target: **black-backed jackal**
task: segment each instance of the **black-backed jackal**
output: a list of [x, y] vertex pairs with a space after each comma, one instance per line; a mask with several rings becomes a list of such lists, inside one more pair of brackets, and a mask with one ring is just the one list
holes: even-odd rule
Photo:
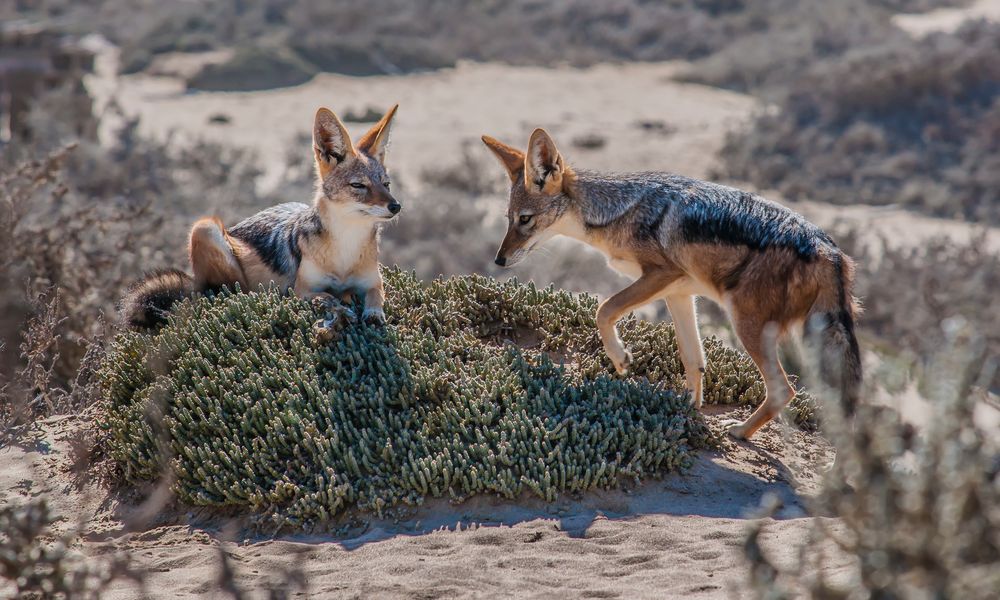
[[384, 321], [382, 280], [378, 262], [379, 225], [394, 218], [402, 207], [389, 191], [389, 180], [384, 164], [389, 133], [396, 105], [354, 145], [342, 123], [330, 109], [320, 108], [316, 114], [312, 133], [318, 186], [312, 204], [286, 203], [264, 210], [228, 229], [218, 218], [203, 218], [194, 223], [190, 234], [189, 253], [193, 277], [179, 270], [155, 271], [130, 287], [122, 301], [123, 321], [135, 328], [151, 327], [163, 322], [173, 303], [193, 292], [240, 287], [246, 291], [273, 284], [284, 290], [292, 289], [299, 296], [337, 303], [355, 293], [365, 294], [364, 320]]
[[744, 422], [730, 422], [729, 432], [737, 438], [748, 438], [780, 412], [794, 394], [778, 358], [777, 339], [797, 325], [820, 334], [824, 379], [840, 390], [848, 412], [858, 400], [862, 373], [854, 321], [859, 308], [851, 293], [854, 264], [822, 230], [786, 208], [737, 189], [662, 172], [609, 175], [570, 169], [545, 130], [537, 129], [531, 135], [526, 153], [484, 135], [483, 141], [500, 160], [512, 181], [507, 211], [509, 227], [496, 256], [497, 265], [513, 266], [545, 240], [561, 234], [584, 242], [606, 254], [612, 267], [636, 280], [600, 305], [596, 319], [605, 350], [619, 373], [626, 373], [632, 357], [617, 335], [616, 322], [633, 309], [657, 299], [664, 299], [673, 319], [687, 383], [696, 407], [700, 408], [705, 361], [696, 319], [695, 296], [706, 296], [726, 308], [738, 336], [764, 378], [767, 394], [764, 403]]

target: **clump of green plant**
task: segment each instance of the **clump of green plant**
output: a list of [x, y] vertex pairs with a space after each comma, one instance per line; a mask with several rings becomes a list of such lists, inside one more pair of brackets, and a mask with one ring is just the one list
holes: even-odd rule
[[[594, 321], [596, 299], [473, 275], [421, 284], [412, 274], [386, 269], [387, 327], [349, 325], [335, 341], [319, 345], [311, 328], [319, 315], [303, 300], [269, 291], [201, 298], [183, 302], [157, 334], [123, 333], [112, 343], [101, 372], [107, 398], [100, 424], [109, 434], [109, 453], [132, 483], [159, 478], [167, 469], [181, 501], [197, 505], [238, 507], [281, 525], [308, 526], [328, 520], [352, 505], [381, 513], [401, 503], [418, 504], [428, 496], [460, 499], [482, 492], [513, 498], [525, 491], [550, 500], [560, 493], [615, 486], [623, 477], [634, 480], [688, 465], [693, 450], [710, 444], [712, 436], [683, 393], [681, 369], [672, 328], [626, 318], [620, 329], [637, 357], [630, 378], [617, 377], [602, 352]], [[751, 360], [711, 339], [707, 342], [706, 402], [759, 402], [765, 391]], [[810, 417], [809, 403], [798, 402], [801, 417]]]

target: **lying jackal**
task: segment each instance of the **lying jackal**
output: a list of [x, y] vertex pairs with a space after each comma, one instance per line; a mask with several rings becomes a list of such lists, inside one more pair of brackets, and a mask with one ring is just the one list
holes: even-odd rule
[[706, 296], [727, 309], [740, 340], [762, 374], [767, 390], [765, 402], [744, 422], [733, 421], [728, 431], [737, 438], [748, 438], [778, 413], [795, 394], [778, 359], [777, 338], [799, 324], [820, 335], [826, 381], [840, 389], [845, 406], [851, 410], [858, 398], [862, 374], [854, 321], [859, 308], [851, 293], [854, 264], [821, 229], [786, 208], [737, 189], [662, 172], [609, 175], [570, 169], [545, 130], [537, 129], [531, 135], [526, 154], [485, 135], [482, 140], [500, 160], [512, 181], [508, 205], [508, 229], [495, 259], [498, 266], [513, 266], [540, 244], [559, 233], [584, 242], [606, 254], [612, 267], [636, 280], [600, 305], [596, 319], [605, 350], [619, 373], [627, 372], [631, 358], [616, 332], [616, 321], [632, 310], [655, 299], [664, 299], [673, 319], [687, 382], [696, 408], [701, 406], [705, 359], [698, 330], [694, 296]]
[[193, 292], [215, 290], [225, 286], [231, 289], [238, 283], [244, 291], [272, 284], [306, 298], [318, 297], [332, 303], [355, 292], [365, 294], [364, 320], [380, 322], [384, 320], [382, 279], [378, 267], [378, 237], [381, 223], [394, 219], [402, 205], [388, 192], [390, 183], [384, 164], [391, 123], [397, 109], [396, 105], [354, 145], [339, 118], [327, 108], [319, 109], [314, 119], [313, 142], [318, 188], [311, 206], [303, 203], [285, 203], [262, 211], [228, 229], [217, 217], [197, 220], [190, 233], [189, 252], [193, 278], [178, 270], [157, 271], [131, 286], [122, 301], [123, 321], [134, 328], [151, 327], [163, 322], [173, 303]]

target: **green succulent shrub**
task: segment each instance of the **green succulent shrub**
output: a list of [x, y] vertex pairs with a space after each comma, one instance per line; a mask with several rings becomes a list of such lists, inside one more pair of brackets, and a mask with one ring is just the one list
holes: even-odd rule
[[[689, 465], [693, 450], [710, 444], [714, 438], [683, 392], [683, 377], [672, 327], [626, 318], [620, 327], [635, 354], [634, 368], [627, 379], [616, 375], [603, 352], [594, 321], [597, 305], [595, 298], [478, 276], [459, 277], [423, 284], [411, 274], [386, 268], [386, 327], [349, 323], [332, 342], [319, 343], [312, 326], [320, 315], [307, 301], [269, 291], [187, 299], [176, 308], [167, 325], [154, 334], [126, 332], [114, 339], [100, 372], [105, 394], [99, 425], [108, 432], [109, 452], [131, 482], [153, 480], [169, 469], [180, 501], [195, 505], [237, 507], [281, 525], [309, 526], [328, 520], [352, 505], [381, 514], [400, 503], [419, 504], [427, 496], [461, 499], [482, 492], [513, 498], [526, 491], [551, 501], [558, 493], [614, 486], [623, 478], [634, 480]], [[709, 338], [705, 398], [708, 403], [759, 403], [765, 391], [750, 358]], [[810, 404], [797, 401], [796, 421], [811, 419]]]

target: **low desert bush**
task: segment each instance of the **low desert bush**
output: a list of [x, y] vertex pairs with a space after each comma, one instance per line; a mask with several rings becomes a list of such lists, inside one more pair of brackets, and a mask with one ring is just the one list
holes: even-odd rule
[[747, 131], [732, 135], [723, 151], [728, 176], [749, 181], [761, 188], [775, 188], [791, 199], [804, 197], [840, 204], [896, 204], [935, 215], [998, 224], [1000, 218], [1000, 78], [1000, 25], [973, 21], [953, 34], [939, 33], [917, 40], [906, 37], [857, 49], [836, 59], [818, 62], [794, 80], [781, 95], [778, 108], [757, 118]]
[[[712, 436], [681, 390], [683, 378], [672, 328], [627, 318], [621, 326], [623, 339], [632, 346], [635, 359], [629, 378], [616, 377], [602, 351], [595, 324], [596, 299], [480, 277], [462, 277], [422, 284], [410, 274], [386, 270], [386, 328], [350, 324], [329, 344], [319, 342], [312, 328], [319, 314], [304, 301], [266, 291], [184, 301], [158, 334], [124, 333], [113, 342], [101, 373], [106, 393], [101, 426], [110, 433], [109, 452], [131, 482], [155, 479], [169, 473], [180, 501], [196, 505], [233, 507], [280, 524], [302, 527], [328, 521], [352, 505], [382, 514], [400, 503], [416, 504], [430, 497], [494, 493], [513, 498], [527, 491], [550, 501], [556, 494], [617, 485], [621, 478], [636, 479], [688, 465], [692, 451], [709, 443]], [[758, 404], [765, 391], [750, 358], [708, 339], [705, 402]], [[809, 424], [813, 417], [811, 401], [800, 399], [793, 404], [794, 420]]]
[[236, 50], [231, 58], [221, 63], [207, 65], [187, 80], [187, 88], [209, 91], [250, 91], [298, 85], [309, 81], [316, 72], [316, 68], [295, 54], [280, 48], [254, 46]]
[[[849, 420], [835, 405], [824, 406], [824, 429], [837, 451], [837, 461], [826, 474], [822, 490], [810, 503], [810, 512], [818, 517], [804, 542], [798, 548], [798, 561], [790, 566], [777, 566], [758, 542], [763, 523], [755, 525], [745, 547], [756, 595], [762, 598], [995, 598], [1000, 585], [1000, 448], [995, 430], [975, 419], [976, 406], [981, 396], [969, 386], [980, 378], [986, 350], [969, 328], [956, 328], [943, 338], [933, 373], [923, 385], [931, 399], [926, 425], [915, 430], [900, 418], [900, 413], [885, 406], [863, 403], [854, 419]], [[830, 574], [831, 561], [840, 566]]]
[[24, 325], [33, 314], [32, 300], [51, 288], [58, 292], [58, 360], [54, 368], [55, 383], [62, 386], [73, 380], [87, 348], [85, 341], [100, 335], [102, 317], [113, 315], [116, 301], [126, 284], [151, 268], [183, 265], [186, 261], [185, 235], [195, 217], [216, 213], [228, 220], [274, 203], [257, 192], [255, 181], [259, 173], [252, 156], [243, 151], [206, 143], [183, 145], [149, 140], [137, 134], [138, 121], [126, 119], [109, 144], [100, 144], [86, 133], [97, 128], [83, 125], [60, 109], [66, 92], [59, 90], [38, 98], [29, 116], [31, 137], [0, 146], [0, 237], [6, 252], [0, 259], [0, 278], [9, 283], [0, 293], [0, 340], [6, 348], [0, 372], [8, 376], [23, 363], [17, 354]]
[[[934, 356], [949, 331], [958, 328], [969, 327], [978, 332], [989, 356], [1000, 356], [1000, 314], [992, 303], [996, 292], [1000, 287], [1000, 258], [989, 246], [983, 233], [963, 242], [944, 237], [932, 238], [918, 245], [895, 244], [883, 239], [865, 245], [859, 231], [841, 228], [836, 233], [837, 242], [859, 261], [856, 292], [862, 297], [865, 310], [859, 321], [862, 330], [880, 351], [908, 365], [926, 368], [928, 357]], [[994, 391], [1000, 390], [1000, 371], [984, 383]]]
[[45, 499], [0, 508], [0, 591], [11, 594], [11, 598], [57, 598], [76, 599], [99, 598], [114, 580], [127, 578], [141, 583], [141, 574], [130, 567], [131, 559], [124, 552], [100, 559], [88, 558], [73, 549], [78, 532], [59, 533], [56, 526], [60, 520], [52, 513]]
[[157, 53], [227, 47], [252, 47], [263, 43], [279, 47], [322, 70], [353, 75], [392, 74], [453, 66], [460, 59], [540, 65], [570, 64], [579, 66], [610, 61], [646, 61], [704, 57], [723, 51], [722, 59], [699, 66], [710, 78], [732, 87], [751, 85], [773, 73], [787, 73], [786, 66], [812, 56], [838, 53], [847, 45], [879, 37], [889, 30], [888, 17], [893, 11], [914, 11], [962, 3], [967, 0], [845, 0], [835, 3], [818, 0], [671, 0], [664, 2], [625, 0], [598, 3], [580, 0], [547, 3], [528, 0], [445, 3], [428, 0], [372, 0], [361, 4], [344, 0], [317, 3], [306, 0], [243, 0], [239, 2], [157, 2], [153, 0], [65, 0], [42, 3], [25, 3], [18, 15], [39, 18], [55, 16], [77, 32], [101, 32], [121, 46], [123, 71], [133, 72], [146, 68]]
[[733, 36], [711, 54], [693, 62], [679, 77], [683, 80], [752, 93], [770, 99], [815, 63], [842, 55], [854, 49], [906, 37], [905, 33], [894, 27], [890, 20], [891, 12], [879, 3], [868, 0], [847, 0], [836, 2], [789, 0], [770, 0], [763, 2], [748, 2], [738, 14], [739, 20]]

